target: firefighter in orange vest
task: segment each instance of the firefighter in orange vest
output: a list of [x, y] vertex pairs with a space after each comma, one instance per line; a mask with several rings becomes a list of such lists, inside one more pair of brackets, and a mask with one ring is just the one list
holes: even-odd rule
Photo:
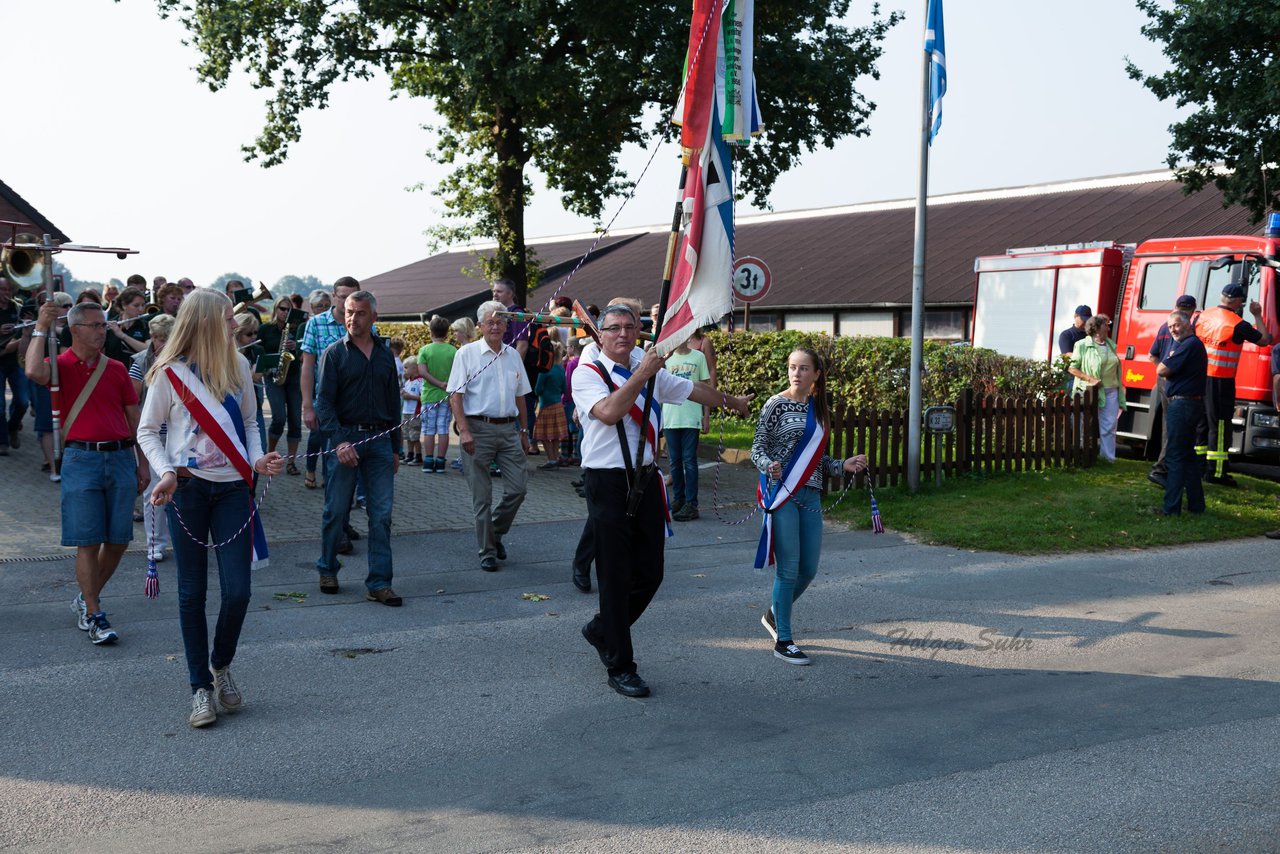
[[1232, 421], [1236, 399], [1235, 379], [1243, 344], [1248, 342], [1260, 347], [1270, 344], [1273, 336], [1264, 328], [1260, 304], [1255, 300], [1250, 302], [1249, 308], [1257, 326], [1241, 319], [1246, 293], [1244, 286], [1234, 282], [1223, 287], [1221, 304], [1200, 314], [1194, 331], [1205, 345], [1208, 359], [1208, 376], [1204, 399], [1207, 427], [1197, 439], [1196, 453], [1205, 453], [1205, 481], [1224, 485], [1235, 485], [1235, 480], [1226, 472], [1228, 452], [1232, 444]]

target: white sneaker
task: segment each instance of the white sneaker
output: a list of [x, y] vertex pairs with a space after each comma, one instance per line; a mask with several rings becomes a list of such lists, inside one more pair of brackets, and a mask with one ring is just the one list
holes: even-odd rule
[[192, 709], [189, 719], [190, 726], [194, 728], [201, 728], [214, 723], [217, 717], [212, 690], [200, 687], [192, 696]]
[[165, 554], [162, 550], [148, 555], [148, 560], [152, 562], [158, 563], [163, 562], [165, 558]]
[[90, 625], [88, 631], [91, 642], [96, 645], [106, 645], [113, 644], [119, 640], [119, 635], [111, 626], [102, 610], [88, 616]]
[[71, 608], [77, 617], [77, 628], [82, 631], [89, 631], [92, 624], [89, 618], [85, 601], [82, 594], [78, 594], [71, 604]]
[[54, 483], [58, 483], [62, 480], [60, 474], [54, 473], [49, 474], [49, 480]]
[[228, 713], [233, 713], [241, 709], [243, 704], [243, 698], [231, 675], [229, 668], [216, 669], [211, 666], [210, 670], [213, 676], [214, 682], [213, 692], [216, 703], [221, 710]]

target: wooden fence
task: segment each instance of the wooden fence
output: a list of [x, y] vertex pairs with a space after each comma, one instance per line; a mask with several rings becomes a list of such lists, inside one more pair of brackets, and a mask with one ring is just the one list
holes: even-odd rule
[[[1090, 467], [1096, 462], [1099, 446], [1097, 403], [1093, 390], [1079, 398], [1058, 392], [1042, 400], [994, 396], [978, 397], [969, 391], [956, 402], [956, 432], [942, 435], [940, 458], [944, 477], [973, 472], [992, 473], [1037, 470], [1058, 466]], [[872, 412], [848, 409], [834, 419], [829, 454], [843, 459], [858, 453], [867, 455], [874, 486], [896, 485], [906, 477], [906, 451], [908, 440], [908, 416], [904, 410]], [[937, 460], [934, 435], [922, 430], [921, 482], [934, 479]]]

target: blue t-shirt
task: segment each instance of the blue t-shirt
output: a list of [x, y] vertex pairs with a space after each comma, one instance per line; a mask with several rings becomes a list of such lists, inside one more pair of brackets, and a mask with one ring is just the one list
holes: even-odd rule
[[1166, 378], [1166, 393], [1170, 398], [1180, 396], [1204, 396], [1207, 371], [1207, 354], [1203, 343], [1195, 334], [1189, 334], [1180, 341], [1177, 341], [1162, 361], [1168, 372]]

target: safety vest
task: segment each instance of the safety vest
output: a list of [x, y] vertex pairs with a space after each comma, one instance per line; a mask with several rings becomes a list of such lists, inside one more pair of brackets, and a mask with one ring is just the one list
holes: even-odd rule
[[1195, 333], [1205, 345], [1208, 360], [1207, 377], [1230, 379], [1235, 376], [1243, 346], [1232, 341], [1234, 330], [1238, 324], [1242, 322], [1240, 316], [1228, 309], [1218, 305], [1201, 313], [1195, 327]]

